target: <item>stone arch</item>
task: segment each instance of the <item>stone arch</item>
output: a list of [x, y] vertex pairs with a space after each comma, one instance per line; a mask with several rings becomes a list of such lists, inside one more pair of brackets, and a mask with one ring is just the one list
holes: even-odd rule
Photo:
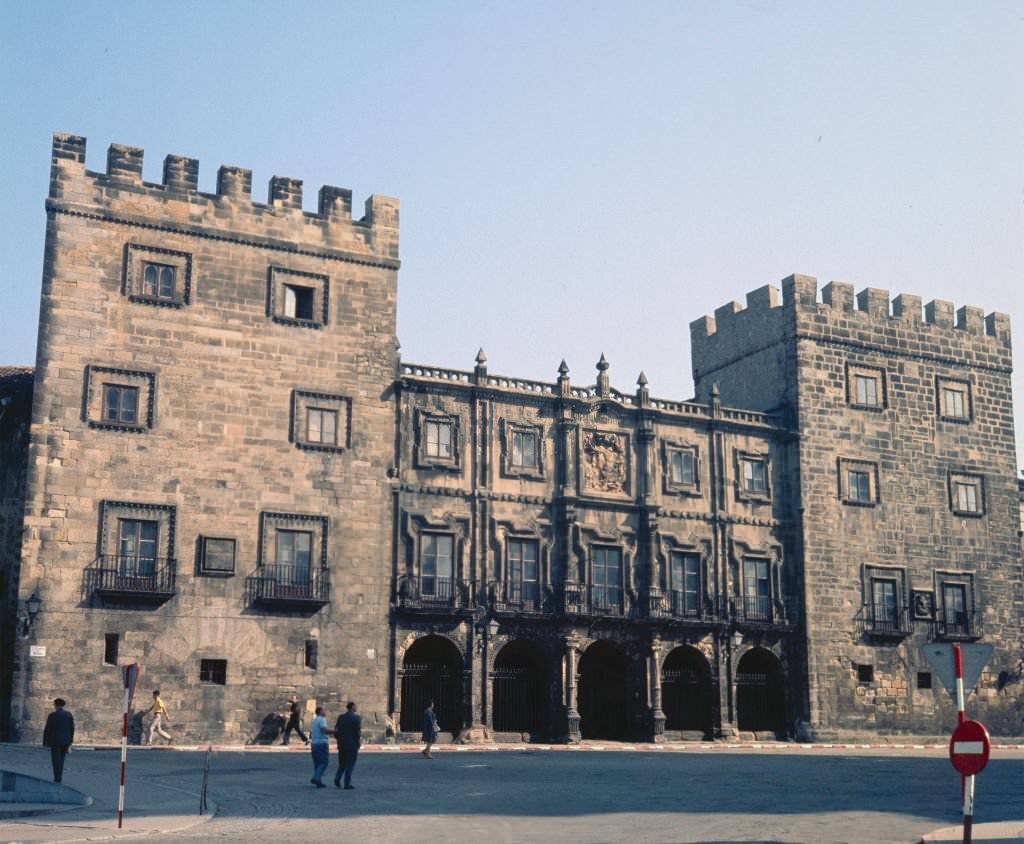
[[442, 731], [458, 735], [463, 725], [463, 657], [461, 649], [446, 635], [430, 634], [418, 638], [402, 653], [399, 674], [401, 693], [401, 710], [400, 730], [407, 732], [419, 732], [422, 728], [423, 713], [431, 698], [435, 703], [435, 711]]

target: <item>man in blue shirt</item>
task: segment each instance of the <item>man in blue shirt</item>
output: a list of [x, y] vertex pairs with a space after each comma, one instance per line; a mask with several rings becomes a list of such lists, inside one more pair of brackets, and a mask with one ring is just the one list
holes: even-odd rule
[[310, 781], [318, 788], [325, 788], [321, 778], [329, 763], [329, 736], [335, 732], [327, 728], [327, 723], [323, 707], [317, 705], [310, 731], [310, 744], [314, 768], [314, 774]]
[[344, 772], [344, 789], [353, 789], [351, 778], [361, 744], [361, 716], [357, 714], [357, 705], [350, 700], [346, 706], [346, 712], [339, 717], [336, 723], [334, 733], [337, 739], [339, 758], [339, 766], [334, 781], [335, 786], [340, 788], [342, 775]]

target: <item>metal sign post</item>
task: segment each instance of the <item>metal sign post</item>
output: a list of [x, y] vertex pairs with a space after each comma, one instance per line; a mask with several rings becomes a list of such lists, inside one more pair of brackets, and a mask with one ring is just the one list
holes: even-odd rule
[[117, 817], [118, 821], [118, 829], [122, 828], [123, 820], [125, 793], [125, 781], [127, 750], [128, 716], [138, 679], [142, 671], [142, 664], [136, 663], [121, 666], [122, 679], [125, 691], [124, 696], [121, 745], [120, 778]]
[[975, 775], [983, 770], [989, 760], [991, 745], [987, 730], [980, 722], [963, 720], [958, 726], [952, 735], [949, 748], [951, 763], [964, 779], [963, 797], [964, 839], [965, 844], [970, 844], [972, 837], [973, 809], [975, 786]]

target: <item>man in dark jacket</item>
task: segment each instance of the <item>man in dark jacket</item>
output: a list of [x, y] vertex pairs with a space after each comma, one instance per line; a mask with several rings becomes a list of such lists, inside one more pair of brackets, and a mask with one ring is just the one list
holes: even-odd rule
[[284, 730], [282, 745], [288, 745], [291, 731], [294, 730], [299, 736], [305, 744], [309, 744], [309, 740], [301, 729], [301, 710], [299, 705], [297, 696], [291, 695], [288, 701], [288, 720]]
[[335, 730], [339, 755], [339, 766], [334, 781], [335, 786], [340, 788], [342, 775], [344, 773], [344, 789], [353, 789], [351, 778], [361, 744], [361, 716], [357, 714], [357, 705], [351, 701], [346, 704], [346, 712], [337, 719]]
[[43, 737], [43, 745], [50, 748], [54, 782], [61, 783], [65, 758], [73, 741], [74, 735], [74, 720], [72, 715], [64, 709], [66, 702], [61, 698], [56, 698], [54, 702], [55, 711], [49, 714], [45, 725]]

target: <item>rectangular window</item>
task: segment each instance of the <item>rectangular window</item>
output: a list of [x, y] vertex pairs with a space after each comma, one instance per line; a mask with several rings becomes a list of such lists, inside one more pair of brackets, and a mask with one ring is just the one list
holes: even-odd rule
[[282, 583], [298, 585], [304, 585], [310, 583], [310, 565], [312, 542], [312, 534], [305, 531], [277, 530], [277, 554], [276, 558], [277, 570], [277, 580]]
[[537, 436], [534, 432], [518, 431], [512, 431], [512, 467], [534, 469], [538, 468]]
[[965, 635], [970, 633], [968, 622], [966, 588], [963, 584], [944, 583], [942, 589], [943, 611], [943, 617], [945, 624], [945, 630], [946, 634]]
[[234, 539], [202, 537], [202, 560], [201, 573], [218, 575], [233, 574], [235, 566], [235, 553], [236, 543]]
[[678, 552], [672, 552], [670, 556], [670, 583], [672, 610], [675, 615], [691, 616], [699, 614], [701, 604], [700, 597], [700, 555]]
[[226, 671], [227, 661], [222, 659], [202, 659], [200, 663], [200, 682], [203, 684], [226, 685]]
[[671, 482], [675, 484], [686, 485], [693, 485], [695, 482], [695, 461], [693, 452], [689, 451], [673, 451], [671, 454]]
[[874, 407], [880, 406], [879, 377], [862, 374], [854, 375], [855, 399], [856, 404]]
[[421, 593], [426, 596], [431, 596], [442, 599], [451, 599], [453, 595], [453, 559], [454, 537], [446, 534], [423, 534], [421, 538]]
[[932, 676], [931, 672], [917, 672], [916, 684], [918, 690], [930, 690], [932, 687]]
[[337, 445], [337, 422], [338, 416], [337, 411], [323, 408], [308, 408], [307, 413], [307, 442], [315, 444], [330, 445]]
[[103, 384], [103, 421], [124, 424], [138, 424], [138, 405], [139, 389], [136, 387], [112, 384]]
[[119, 519], [118, 542], [118, 570], [122, 575], [133, 576], [151, 576], [155, 574], [158, 548], [158, 522], [150, 520], [126, 519]]
[[305, 640], [304, 664], [306, 668], [316, 670], [318, 666], [318, 640], [312, 639]]
[[767, 466], [765, 460], [757, 459], [745, 458], [741, 460], [743, 473], [743, 490], [749, 493], [762, 494], [767, 493]]
[[744, 602], [745, 616], [750, 619], [761, 620], [771, 620], [771, 594], [769, 561], [765, 559], [744, 559]]
[[871, 503], [872, 500], [870, 480], [870, 473], [860, 469], [850, 469], [847, 475], [849, 500], [858, 503]]
[[622, 605], [622, 593], [623, 577], [621, 548], [594, 547], [592, 554], [592, 583], [593, 589], [591, 599], [594, 606], [598, 608], [619, 609]]
[[873, 665], [861, 664], [857, 666], [857, 678], [859, 683], [872, 683], [874, 678], [874, 672]]
[[143, 262], [143, 276], [142, 295], [151, 298], [173, 301], [175, 297], [175, 267], [169, 265], [152, 262]]
[[540, 595], [538, 552], [538, 542], [531, 540], [509, 540], [508, 547], [509, 594], [514, 602], [520, 602], [529, 607], [537, 607]]
[[449, 459], [453, 456], [452, 425], [450, 421], [440, 420], [427, 420], [425, 424], [426, 442], [426, 456], [432, 458]]
[[314, 289], [307, 287], [290, 284], [284, 284], [284, 317], [312, 321], [314, 317]]
[[966, 386], [953, 386], [948, 384], [943, 386], [942, 391], [942, 415], [946, 417], [958, 419], [966, 419], [968, 416], [967, 391]]
[[978, 502], [977, 486], [975, 483], [958, 481], [954, 483], [956, 507], [957, 511], [973, 513], [979, 511]]
[[119, 640], [119, 634], [105, 634], [104, 651], [104, 656], [103, 660], [105, 665], [118, 665]]
[[873, 628], [882, 631], [897, 631], [898, 623], [897, 580], [888, 578], [873, 578], [872, 583], [872, 590]]

